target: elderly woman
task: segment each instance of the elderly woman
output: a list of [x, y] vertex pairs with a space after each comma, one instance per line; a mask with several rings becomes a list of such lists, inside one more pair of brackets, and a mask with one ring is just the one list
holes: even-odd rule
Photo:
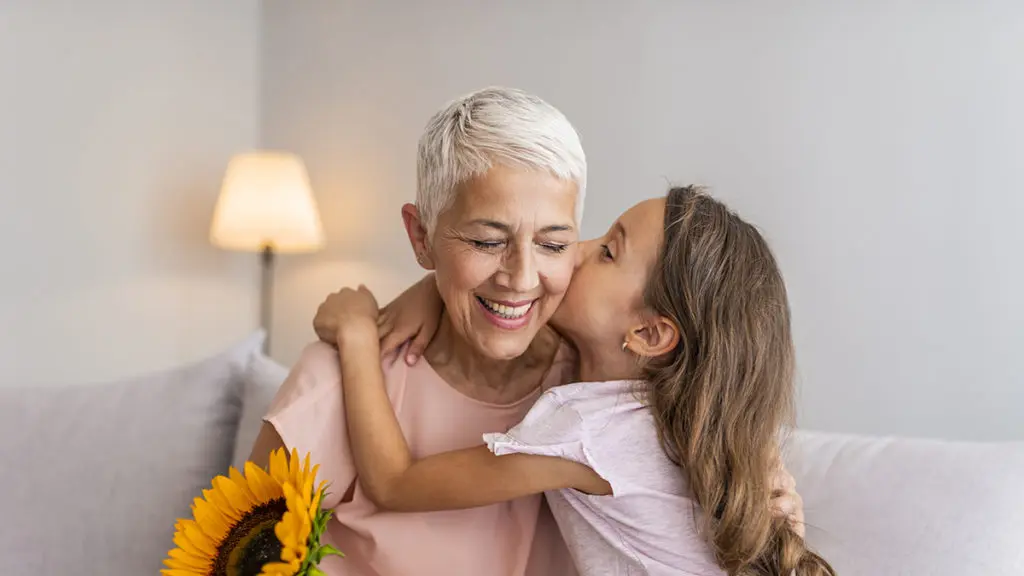
[[[537, 98], [514, 90], [485, 89], [455, 101], [432, 117], [419, 143], [417, 203], [403, 207], [403, 220], [418, 261], [424, 268], [436, 271], [436, 284], [447, 312], [422, 361], [412, 366], [390, 357], [382, 362], [393, 405], [414, 453], [419, 457], [480, 444], [482, 434], [505, 429], [520, 421], [543, 390], [566, 381], [574, 365], [571, 354], [545, 325], [559, 304], [571, 278], [585, 189], [586, 161], [577, 133], [561, 112]], [[573, 571], [552, 521], [538, 497], [463, 511], [422, 514], [378, 512], [358, 487], [346, 430], [337, 350], [318, 342], [307, 347], [272, 404], [253, 451], [253, 460], [265, 463], [271, 450], [281, 446], [311, 452], [332, 492], [324, 503], [335, 511], [326, 539], [345, 552], [348, 558], [323, 566], [329, 574], [376, 575], [478, 575], [565, 574]]]
[[[436, 273], [427, 278], [444, 303], [440, 324], [419, 362], [403, 362], [408, 346], [383, 359], [382, 365], [391, 401], [414, 458], [480, 445], [483, 434], [507, 429], [521, 420], [544, 389], [568, 382], [575, 369], [575, 354], [545, 325], [561, 301], [574, 270], [576, 245], [585, 194], [586, 162], [578, 136], [563, 114], [540, 99], [515, 90], [486, 89], [456, 100], [433, 117], [419, 143], [417, 202], [402, 208], [405, 227], [420, 266]], [[546, 506], [536, 495], [507, 503], [458, 511], [406, 514], [378, 511], [359, 487], [348, 440], [337, 351], [326, 343], [310, 344], [273, 402], [253, 451], [253, 461], [264, 463], [270, 451], [280, 446], [311, 452], [333, 489], [324, 504], [335, 511], [326, 539], [344, 551], [348, 558], [323, 566], [329, 574], [378, 575], [567, 575], [575, 571]], [[318, 316], [318, 334], [330, 341], [333, 332], [330, 298]], [[799, 496], [777, 500], [799, 515]], [[404, 302], [423, 302], [415, 296]]]

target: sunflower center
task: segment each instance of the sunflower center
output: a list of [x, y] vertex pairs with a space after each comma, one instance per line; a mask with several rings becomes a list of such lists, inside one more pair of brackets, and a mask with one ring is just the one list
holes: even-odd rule
[[284, 498], [278, 498], [254, 507], [241, 518], [232, 528], [218, 549], [211, 576], [258, 576], [266, 563], [280, 561], [282, 546], [274, 532], [275, 525], [283, 516], [287, 508]]

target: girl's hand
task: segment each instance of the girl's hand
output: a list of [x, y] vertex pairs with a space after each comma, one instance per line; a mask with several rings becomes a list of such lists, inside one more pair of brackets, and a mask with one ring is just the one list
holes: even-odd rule
[[405, 342], [411, 339], [406, 355], [407, 365], [415, 364], [422, 355], [439, 328], [444, 304], [438, 292], [433, 272], [406, 290], [380, 311], [378, 322], [381, 352], [387, 354], [398, 348]]
[[795, 478], [780, 464], [773, 477], [772, 484], [772, 498], [771, 505], [773, 513], [776, 517], [785, 518], [794, 532], [802, 538], [805, 538], [805, 522], [802, 498], [796, 490]]
[[[317, 318], [314, 322], [314, 327], [321, 339], [327, 342], [337, 345], [343, 342], [347, 336], [359, 334], [364, 337], [366, 332], [375, 333], [379, 314], [378, 305], [371, 292], [361, 284], [358, 289], [344, 288], [338, 292], [331, 294], [318, 310]], [[326, 315], [323, 320], [320, 315]], [[333, 331], [327, 334], [328, 329]]]
[[[437, 289], [432, 272], [406, 290], [393, 301], [381, 310], [377, 318], [378, 336], [381, 340], [380, 344], [381, 354], [386, 355], [400, 347], [405, 341], [412, 339], [405, 359], [408, 364], [415, 364], [438, 329], [444, 306]], [[318, 338], [325, 342], [336, 346], [338, 342], [338, 331], [341, 325], [341, 316], [344, 312], [345, 303], [342, 291], [330, 295], [320, 304], [313, 322], [313, 326]]]

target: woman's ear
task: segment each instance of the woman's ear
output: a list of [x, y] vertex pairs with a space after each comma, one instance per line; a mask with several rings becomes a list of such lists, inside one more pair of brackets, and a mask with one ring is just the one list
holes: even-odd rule
[[419, 215], [418, 209], [414, 204], [408, 203], [402, 206], [402, 214], [403, 222], [405, 227], [417, 261], [425, 270], [434, 270], [435, 267], [429, 249], [427, 232]]
[[632, 328], [625, 339], [625, 347], [637, 355], [646, 358], [653, 358], [661, 356], [674, 350], [680, 341], [680, 330], [677, 324], [669, 318], [659, 315], [647, 319], [643, 324]]

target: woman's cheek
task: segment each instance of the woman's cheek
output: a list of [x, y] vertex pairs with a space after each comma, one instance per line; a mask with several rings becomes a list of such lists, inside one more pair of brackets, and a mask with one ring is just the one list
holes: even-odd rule
[[500, 259], [494, 256], [471, 251], [466, 251], [452, 259], [448, 271], [457, 285], [464, 289], [476, 289], [487, 281], [499, 269]]
[[566, 270], [557, 270], [545, 273], [541, 273], [541, 281], [544, 286], [544, 292], [547, 297], [561, 300], [569, 286], [569, 284], [572, 280], [572, 268]]
[[550, 295], [561, 296], [565, 293], [572, 280], [575, 267], [575, 254], [563, 254], [547, 264], [541, 272], [541, 278], [544, 283], [546, 292]]

